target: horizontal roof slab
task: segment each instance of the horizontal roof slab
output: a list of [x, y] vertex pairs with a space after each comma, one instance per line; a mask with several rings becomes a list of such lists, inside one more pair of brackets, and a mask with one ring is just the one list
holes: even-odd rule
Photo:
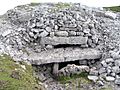
[[79, 36], [77, 37], [45, 37], [41, 38], [41, 43], [44, 44], [56, 45], [61, 44], [78, 44], [82, 45], [83, 44], [87, 44], [88, 37], [85, 37]]
[[42, 51], [41, 53], [33, 53], [29, 55], [29, 58], [32, 64], [41, 65], [39, 64], [54, 63], [58, 62], [56, 63], [62, 62], [73, 61], [77, 60], [92, 59], [98, 59], [102, 56], [101, 55], [100, 51], [94, 49], [88, 48], [84, 49], [76, 48], [64, 48], [66, 49], [62, 48], [57, 48], [59, 49], [54, 49], [46, 51]]

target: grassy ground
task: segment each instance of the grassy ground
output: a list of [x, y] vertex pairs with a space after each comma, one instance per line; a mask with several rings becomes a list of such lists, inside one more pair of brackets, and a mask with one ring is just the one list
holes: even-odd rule
[[24, 63], [21, 63], [21, 66], [20, 64], [16, 64], [9, 56], [5, 55], [1, 56], [0, 57], [0, 90], [42, 90], [38, 88], [38, 85], [36, 80], [33, 76], [33, 71], [31, 65], [28, 65]]
[[120, 12], [120, 6], [115, 6], [111, 7], [103, 7], [106, 9], [116, 12]]

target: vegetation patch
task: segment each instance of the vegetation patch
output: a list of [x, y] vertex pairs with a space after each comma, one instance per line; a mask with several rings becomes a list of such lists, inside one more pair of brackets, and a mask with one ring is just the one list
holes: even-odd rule
[[86, 82], [87, 80], [88, 83], [92, 81], [88, 80], [87, 75], [88, 77], [88, 73], [84, 72], [83, 72], [79, 74], [74, 74], [70, 76], [61, 76], [58, 78], [58, 82], [59, 81], [62, 83], [67, 83], [71, 80], [79, 79], [79, 78], [84, 81]]
[[120, 6], [114, 6], [112, 7], [104, 7], [105, 9], [110, 10], [116, 12], [120, 12]]
[[27, 65], [26, 63], [22, 62], [20, 63], [22, 64], [18, 64], [12, 60], [12, 58], [6, 55], [2, 55], [1, 57], [0, 55], [0, 90], [40, 90], [38, 87], [37, 81], [36, 80], [33, 76], [33, 70], [31, 65]]

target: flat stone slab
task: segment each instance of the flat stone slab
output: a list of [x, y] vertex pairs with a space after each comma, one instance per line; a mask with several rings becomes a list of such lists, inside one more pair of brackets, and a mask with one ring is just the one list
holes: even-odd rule
[[87, 44], [88, 37], [79, 36], [77, 37], [45, 37], [41, 38], [41, 43], [44, 44], [56, 45], [63, 44], [78, 44], [82, 45], [83, 44]]
[[29, 59], [31, 63], [37, 65], [51, 63], [57, 63], [71, 61], [79, 60], [90, 59], [97, 59], [101, 58], [101, 54], [100, 51], [94, 49], [88, 48], [84, 49], [78, 48], [57, 48], [59, 49], [54, 49], [46, 51], [42, 51], [41, 53], [32, 53], [29, 55]]

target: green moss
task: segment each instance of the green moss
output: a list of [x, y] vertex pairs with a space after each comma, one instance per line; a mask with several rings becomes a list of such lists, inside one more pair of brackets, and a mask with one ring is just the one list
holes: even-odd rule
[[116, 12], [120, 12], [120, 6], [115, 6], [111, 7], [103, 7], [106, 9]]
[[88, 77], [88, 73], [84, 72], [83, 72], [79, 74], [75, 74], [70, 76], [62, 76], [58, 78], [58, 82], [59, 81], [62, 83], [66, 83], [72, 80], [79, 79], [86, 83], [89, 83], [90, 81], [89, 79], [88, 81], [87, 75]]
[[[91, 83], [90, 79], [89, 81], [87, 77], [88, 75], [88, 73], [84, 72], [81, 73], [77, 75], [78, 74], [75, 74], [71, 76], [63, 76], [58, 78], [60, 79], [58, 79], [60, 83], [64, 84], [65, 89], [68, 90], [77, 90], [75, 89], [80, 90], [86, 90], [82, 87], [85, 86], [92, 84]], [[71, 87], [71, 88], [70, 89], [70, 87]]]
[[105, 87], [99, 90], [114, 90], [110, 85], [109, 87]]
[[[38, 85], [36, 80], [33, 76], [33, 72], [32, 67], [31, 65], [24, 64], [26, 63], [21, 63], [21, 65], [20, 64], [16, 64], [9, 56], [5, 55], [1, 56], [0, 57], [0, 90], [39, 90], [37, 89]], [[21, 66], [22, 65], [25, 65], [26, 69], [22, 68]]]
[[55, 4], [53, 8], [52, 7], [50, 12], [54, 13], [62, 9], [68, 8], [72, 6], [71, 5], [70, 3], [64, 3], [60, 2], [56, 4]]
[[33, 2], [28, 5], [32, 6], [36, 6], [40, 4], [38, 3]]
[[60, 2], [54, 5], [59, 8], [65, 8], [70, 7], [70, 4], [68, 3], [62, 3]]

